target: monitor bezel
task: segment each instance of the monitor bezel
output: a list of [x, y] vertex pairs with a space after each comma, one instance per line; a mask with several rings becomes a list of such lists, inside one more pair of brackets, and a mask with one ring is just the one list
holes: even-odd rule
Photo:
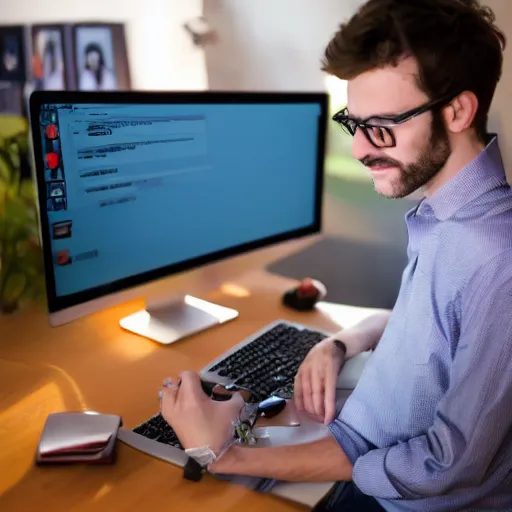
[[[324, 182], [324, 164], [326, 145], [328, 94], [321, 92], [260, 92], [182, 91], [166, 92], [126, 91], [104, 92], [52, 91], [34, 91], [30, 97], [30, 118], [33, 158], [37, 190], [40, 237], [43, 252], [47, 305], [48, 313], [54, 314], [146, 284], [248, 252], [286, 241], [320, 233], [322, 229], [322, 205]], [[57, 296], [53, 264], [50, 227], [47, 214], [45, 174], [40, 133], [40, 111], [42, 104], [88, 104], [92, 103], [139, 104], [238, 104], [283, 103], [318, 103], [320, 110], [318, 121], [315, 204], [313, 223], [298, 229], [281, 233], [235, 246], [115, 281], [111, 283], [61, 297]]]

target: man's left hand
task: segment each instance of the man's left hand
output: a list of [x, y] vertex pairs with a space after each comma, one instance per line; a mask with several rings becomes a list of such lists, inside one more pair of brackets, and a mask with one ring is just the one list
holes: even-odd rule
[[208, 446], [218, 455], [223, 445], [233, 434], [233, 422], [238, 418], [240, 411], [244, 404], [244, 400], [239, 393], [234, 393], [229, 401], [213, 401], [203, 391], [198, 374], [188, 371], [181, 374], [180, 379], [175, 385], [171, 379], [167, 379], [162, 391], [161, 406], [161, 413], [164, 418], [174, 430], [184, 448], [196, 448]]

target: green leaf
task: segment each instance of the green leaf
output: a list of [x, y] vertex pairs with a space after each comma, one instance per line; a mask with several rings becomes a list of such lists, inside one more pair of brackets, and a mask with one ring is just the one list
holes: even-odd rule
[[14, 115], [0, 115], [0, 137], [4, 139], [9, 139], [14, 137], [22, 133], [28, 133], [28, 120], [23, 117]]
[[43, 273], [43, 260], [42, 251], [40, 247], [33, 244], [29, 242], [27, 246], [23, 249], [23, 264], [26, 272], [32, 276], [35, 276]]
[[9, 305], [10, 304], [17, 304], [24, 293], [27, 282], [26, 276], [20, 272], [14, 272], [7, 276], [6, 276], [0, 298], [0, 303]]
[[16, 143], [10, 142], [8, 146], [8, 152], [10, 160], [14, 174], [13, 178], [15, 177], [19, 178], [16, 180], [19, 181], [21, 176], [20, 171], [20, 167], [21, 163], [19, 147]]
[[5, 204], [5, 217], [12, 223], [26, 223], [26, 222], [30, 215], [30, 211], [24, 203], [20, 199], [17, 195], [15, 190], [12, 187], [7, 190], [7, 200]]
[[1, 230], [2, 222], [5, 222], [5, 207], [7, 199], [6, 194], [7, 196], [7, 184], [4, 182], [0, 180], [0, 228]]
[[28, 132], [29, 131], [20, 133], [15, 137], [11, 140], [17, 144], [20, 154], [28, 154], [30, 150], [29, 143], [29, 136]]
[[31, 204], [35, 203], [36, 197], [35, 187], [32, 181], [28, 180], [23, 180], [20, 185], [19, 193], [20, 197]]
[[7, 152], [3, 150], [0, 150], [0, 182], [11, 183], [13, 177], [15, 173], [12, 163]]
[[0, 116], [0, 310], [11, 311], [31, 300], [38, 300], [45, 297], [45, 287], [43, 258], [38, 236], [39, 232], [37, 209], [37, 195], [33, 182], [29, 180], [21, 180], [20, 160], [26, 156], [29, 150], [28, 126], [25, 119], [12, 116]]
[[45, 298], [46, 292], [46, 288], [44, 275], [41, 274], [30, 279], [30, 289], [29, 293], [32, 299], [36, 301], [39, 301]]

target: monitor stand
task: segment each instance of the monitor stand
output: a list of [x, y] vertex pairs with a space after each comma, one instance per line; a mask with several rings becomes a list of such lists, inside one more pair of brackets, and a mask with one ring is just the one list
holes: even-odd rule
[[160, 304], [147, 305], [145, 310], [139, 311], [120, 320], [120, 325], [125, 329], [163, 344], [170, 344], [189, 336], [234, 319], [238, 316], [238, 311], [205, 301], [189, 295], [185, 295]]

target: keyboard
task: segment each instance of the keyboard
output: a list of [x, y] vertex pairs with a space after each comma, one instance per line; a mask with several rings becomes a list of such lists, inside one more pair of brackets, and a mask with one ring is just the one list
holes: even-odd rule
[[[268, 325], [220, 356], [200, 371], [201, 379], [226, 385], [231, 384], [253, 392], [255, 399], [262, 400], [272, 395], [292, 399], [294, 379], [300, 365], [308, 353], [317, 343], [326, 338], [327, 334], [300, 325], [283, 321], [279, 321]], [[172, 446], [179, 449], [183, 449], [174, 431], [158, 413], [133, 429], [134, 433], [139, 434], [149, 439]]]

